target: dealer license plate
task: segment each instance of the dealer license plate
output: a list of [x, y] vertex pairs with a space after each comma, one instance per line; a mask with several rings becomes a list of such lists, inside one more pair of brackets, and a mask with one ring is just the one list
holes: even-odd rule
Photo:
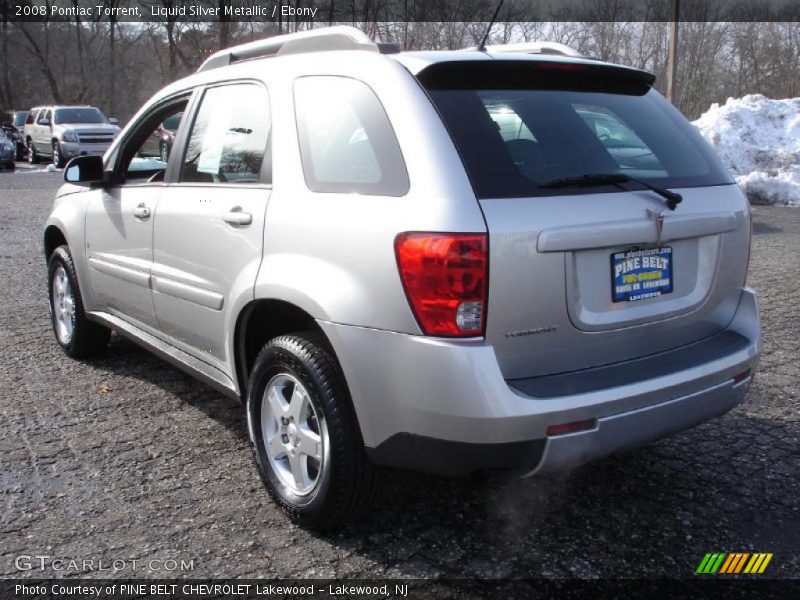
[[673, 291], [673, 274], [672, 251], [671, 247], [637, 250], [611, 254], [612, 288], [612, 298], [613, 302], [633, 301], [656, 297]]

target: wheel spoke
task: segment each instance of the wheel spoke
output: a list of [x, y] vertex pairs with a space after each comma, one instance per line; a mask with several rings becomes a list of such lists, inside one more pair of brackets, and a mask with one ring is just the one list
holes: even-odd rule
[[307, 470], [307, 463], [298, 452], [287, 453], [287, 456], [292, 474], [296, 485], [300, 489], [305, 489], [309, 483], [309, 480]]
[[298, 431], [299, 440], [300, 442], [297, 449], [299, 453], [314, 459], [320, 463], [322, 459], [322, 448], [321, 439], [319, 435], [313, 431], [301, 428]]
[[308, 397], [304, 388], [300, 385], [295, 384], [289, 404], [288, 409], [288, 414], [293, 417], [295, 422], [299, 423], [303, 422], [308, 401]]
[[276, 432], [268, 441], [267, 447], [269, 452], [270, 456], [275, 459], [280, 458], [286, 454], [285, 448], [282, 441], [282, 437], [280, 432]]
[[281, 400], [278, 386], [274, 386], [269, 389], [267, 396], [267, 399], [272, 409], [273, 415], [277, 420], [279, 418], [287, 412], [285, 403]]

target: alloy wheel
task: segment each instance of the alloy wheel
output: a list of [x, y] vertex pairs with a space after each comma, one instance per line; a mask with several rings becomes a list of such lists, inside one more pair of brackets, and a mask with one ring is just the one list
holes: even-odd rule
[[56, 327], [56, 334], [60, 342], [65, 345], [71, 341], [74, 329], [75, 315], [75, 298], [66, 272], [63, 266], [58, 266], [54, 273], [52, 284], [52, 306], [53, 316]]
[[326, 452], [328, 445], [328, 433], [325, 421], [303, 384], [294, 376], [284, 373], [273, 377], [267, 385], [262, 399], [261, 422], [262, 436], [270, 466], [277, 477], [293, 494], [300, 496], [307, 495], [313, 491], [325, 470]]

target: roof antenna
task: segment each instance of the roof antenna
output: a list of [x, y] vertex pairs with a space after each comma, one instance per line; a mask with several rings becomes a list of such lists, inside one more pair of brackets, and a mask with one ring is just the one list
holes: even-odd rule
[[487, 28], [484, 36], [480, 44], [477, 49], [478, 51], [482, 52], [486, 51], [485, 45], [488, 39], [491, 30], [498, 16], [501, 7], [502, 7], [504, 0], [500, 0], [495, 11], [493, 16]]

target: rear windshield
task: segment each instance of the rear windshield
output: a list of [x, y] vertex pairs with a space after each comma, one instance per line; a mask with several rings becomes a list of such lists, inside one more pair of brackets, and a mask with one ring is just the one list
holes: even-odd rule
[[[586, 193], [586, 189], [542, 188], [548, 181], [591, 174], [619, 173], [642, 179], [659, 186], [673, 188], [729, 184], [732, 180], [704, 140], [677, 110], [650, 86], [653, 80], [644, 73], [602, 67], [558, 68], [545, 71], [534, 61], [482, 62], [439, 64], [439, 72], [423, 71], [419, 77], [438, 109], [461, 156], [478, 198], [555, 195]], [[591, 191], [620, 191], [615, 185], [602, 185]]]
[[107, 123], [105, 116], [96, 108], [64, 108], [55, 110], [54, 118], [56, 124], [100, 124]]

